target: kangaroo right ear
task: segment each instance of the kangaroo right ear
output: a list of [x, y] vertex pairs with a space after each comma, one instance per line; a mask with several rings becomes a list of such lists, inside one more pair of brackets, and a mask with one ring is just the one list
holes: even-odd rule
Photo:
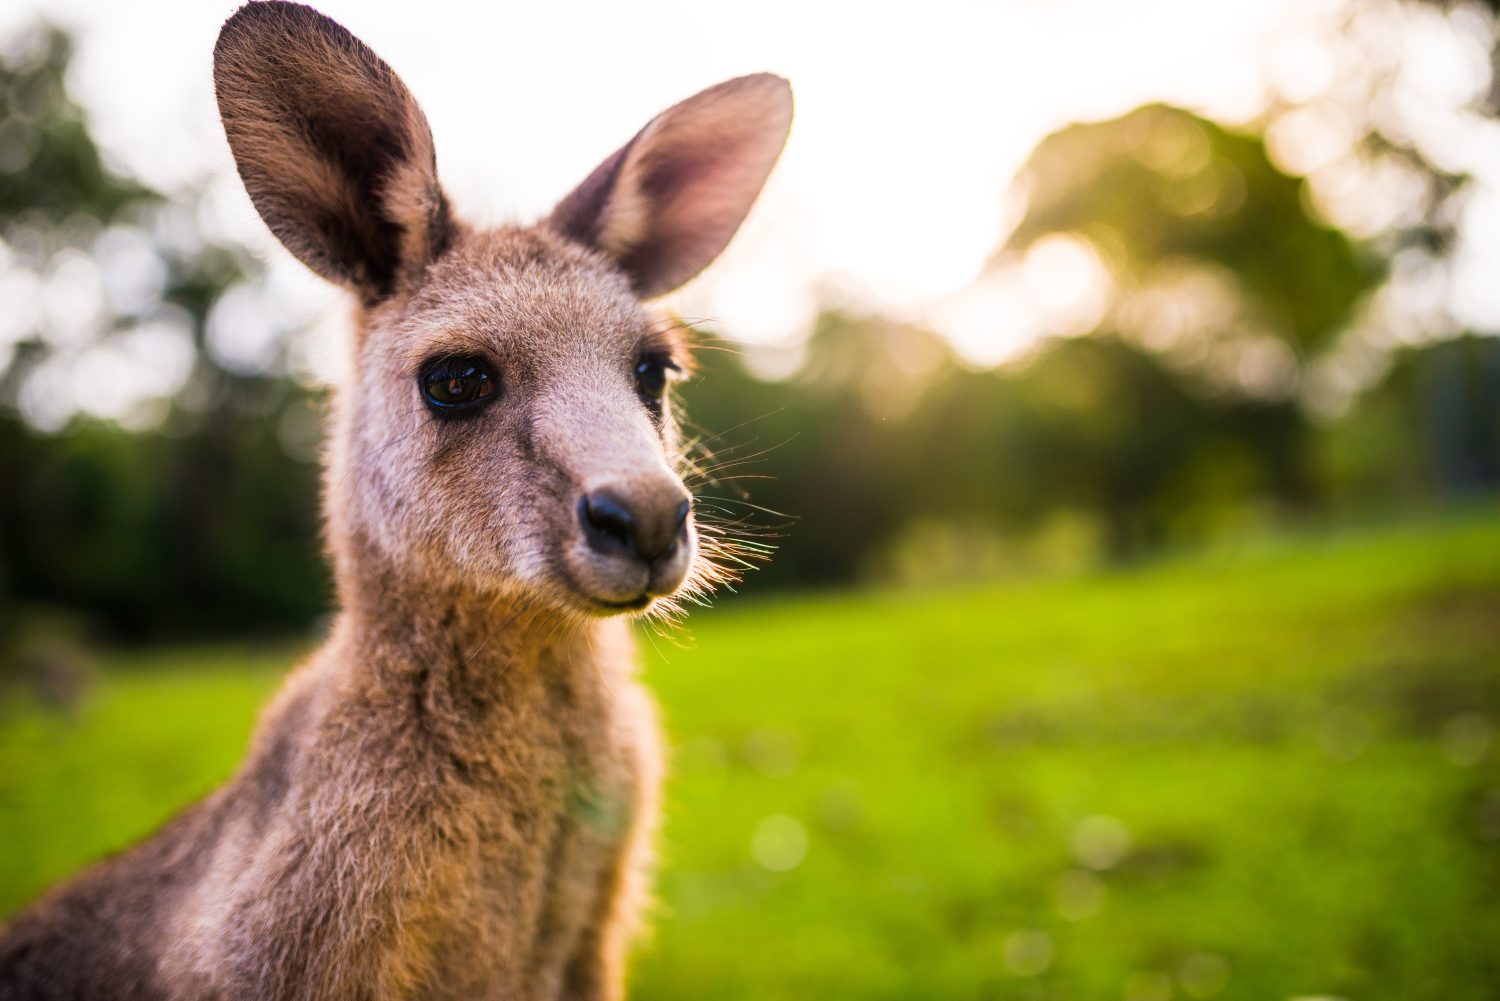
[[214, 50], [214, 80], [221, 117], [241, 177], [254, 205], [271, 230], [292, 253], [320, 275], [357, 291], [370, 304], [408, 285], [449, 245], [454, 225], [446, 199], [438, 183], [432, 137], [422, 110], [391, 68], [342, 26], [308, 7], [278, 0], [262, 0], [242, 6], [224, 25]]
[[605, 253], [625, 271], [638, 294], [647, 299], [679, 287], [708, 265], [727, 245], [759, 194], [787, 139], [793, 111], [791, 87], [784, 78], [765, 73], [736, 78], [708, 89], [659, 114], [633, 139], [605, 161], [554, 210], [548, 221], [555, 230]]

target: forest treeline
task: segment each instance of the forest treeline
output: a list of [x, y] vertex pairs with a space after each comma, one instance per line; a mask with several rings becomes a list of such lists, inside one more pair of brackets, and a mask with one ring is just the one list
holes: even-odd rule
[[[773, 561], [747, 575], [743, 590], [847, 585], [874, 579], [953, 579], [1119, 562], [1280, 522], [1320, 522], [1493, 496], [1500, 485], [1500, 337], [1455, 328], [1406, 344], [1387, 339], [1359, 384], [1331, 402], [1326, 387], [1351, 354], [1396, 256], [1414, 246], [1442, 259], [1446, 201], [1463, 181], [1423, 165], [1414, 150], [1386, 145], [1431, 186], [1428, 209], [1397, 232], [1354, 238], [1317, 213], [1304, 180], [1278, 167], [1261, 134], [1155, 104], [1110, 121], [1067, 127], [1040, 144], [1023, 174], [1027, 211], [1000, 244], [982, 280], [1000, 279], [1061, 233], [1110, 276], [1079, 327], [1047, 337], [999, 367], [977, 370], [933, 332], [877, 314], [825, 310], [789, 376], [770, 381], [707, 330], [697, 376], [682, 389], [700, 513], [777, 548]], [[0, 358], [0, 625], [70, 621], [124, 639], [305, 629], [328, 609], [329, 587], [318, 533], [316, 443], [326, 398], [290, 376], [282, 353], [249, 367], [214, 350], [213, 325], [233, 320], [220, 304], [260, 278], [254, 259], [193, 232], [191, 195], [158, 193], [108, 168], [64, 82], [71, 45], [63, 33], [42, 28], [0, 60], [0, 287], [41, 287], [67, 267], [93, 275], [101, 305], [82, 334], [66, 328], [66, 310], [10, 311]], [[80, 359], [103, 346], [135, 364], [172, 336], [188, 347], [171, 392], [124, 416], [91, 414], [86, 397], [106, 365], [79, 369]], [[135, 268], [136, 284], [112, 280], [122, 260]]]

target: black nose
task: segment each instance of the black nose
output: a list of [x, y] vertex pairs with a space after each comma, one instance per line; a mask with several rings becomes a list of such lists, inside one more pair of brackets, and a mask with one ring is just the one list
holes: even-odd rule
[[691, 501], [686, 499], [665, 503], [632, 505], [617, 494], [605, 488], [583, 495], [578, 503], [578, 516], [586, 538], [593, 549], [602, 554], [614, 555], [633, 554], [648, 563], [671, 557], [686, 533], [687, 517], [691, 509]]

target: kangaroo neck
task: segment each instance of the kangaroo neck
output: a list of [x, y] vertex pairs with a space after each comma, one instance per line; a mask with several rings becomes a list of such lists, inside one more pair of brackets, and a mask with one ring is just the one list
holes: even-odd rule
[[418, 578], [383, 557], [375, 546], [354, 541], [340, 559], [339, 600], [341, 610], [332, 641], [341, 650], [338, 659], [352, 682], [405, 711], [420, 711], [451, 719], [481, 717], [498, 702], [513, 701], [539, 686], [555, 686], [581, 675], [595, 675], [603, 668], [595, 652], [604, 636], [621, 628], [619, 623], [582, 620], [565, 614], [544, 601], [522, 594], [487, 594], [458, 583]]

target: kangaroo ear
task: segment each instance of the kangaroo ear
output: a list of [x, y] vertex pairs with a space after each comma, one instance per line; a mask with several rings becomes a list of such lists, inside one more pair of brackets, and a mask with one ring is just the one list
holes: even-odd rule
[[555, 209], [548, 222], [555, 230], [606, 253], [622, 267], [643, 299], [676, 289], [701, 271], [724, 249], [753, 204], [785, 144], [794, 110], [788, 81], [769, 73], [736, 78], [710, 88], [658, 115], [625, 146], [605, 161]]
[[352, 288], [372, 304], [411, 284], [426, 266], [446, 249], [455, 225], [437, 177], [432, 135], [420, 107], [389, 66], [340, 25], [310, 8], [277, 0], [263, 0], [242, 6], [224, 25], [214, 50], [214, 78], [219, 109], [231, 150], [250, 198], [270, 229], [294, 255], [323, 277]]

